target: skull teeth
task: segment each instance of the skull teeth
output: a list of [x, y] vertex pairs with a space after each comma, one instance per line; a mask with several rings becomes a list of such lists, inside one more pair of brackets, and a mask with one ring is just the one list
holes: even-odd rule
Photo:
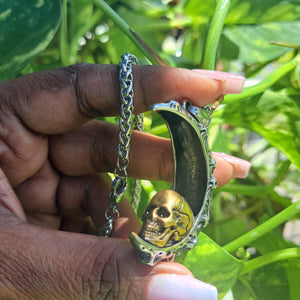
[[149, 237], [153, 236], [157, 236], [161, 233], [159, 231], [152, 229], [148, 229], [144, 231], [145, 236]]
[[162, 228], [156, 225], [158, 224], [152, 222], [144, 226], [144, 227], [142, 231], [145, 238], [157, 237], [158, 236], [162, 233], [160, 232]]

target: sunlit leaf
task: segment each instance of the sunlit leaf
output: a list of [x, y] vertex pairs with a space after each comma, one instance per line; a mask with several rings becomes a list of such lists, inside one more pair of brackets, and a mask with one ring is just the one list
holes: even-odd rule
[[212, 224], [205, 229], [205, 233], [209, 234], [209, 235], [217, 238], [218, 242], [222, 245], [224, 245], [237, 238], [246, 232], [246, 226], [245, 222], [241, 220], [236, 218], [232, 218], [227, 220], [223, 222], [222, 221]]
[[[184, 40], [182, 48], [182, 57], [180, 61], [181, 65], [185, 62], [188, 68], [192, 68], [199, 67], [201, 62], [203, 49], [205, 41], [206, 31], [207, 33], [207, 27], [205, 26], [201, 26], [198, 30], [200, 34], [198, 35], [197, 36], [193, 30], [186, 30], [184, 33]], [[182, 61], [184, 57], [185, 61]]]
[[232, 0], [230, 9], [226, 19], [226, 23], [235, 24], [233, 23], [242, 24], [251, 24], [268, 22], [277, 21], [293, 21], [299, 19], [300, 15], [300, 9], [299, 4], [295, 3], [300, 1], [271, 0], [266, 1], [256, 0]]
[[85, 27], [85, 24], [89, 21], [93, 14], [93, 8], [94, 10], [93, 4], [91, 0], [77, 0], [75, 1], [71, 1], [70, 4], [70, 11], [69, 34], [72, 36], [77, 36], [78, 30], [79, 32], [82, 27]]
[[32, 58], [45, 49], [52, 39], [58, 27], [61, 15], [61, 5], [60, 0], [46, 1], [42, 0], [28, 1], [22, 3], [15, 1], [0, 0], [0, 63], [1, 69], [0, 76], [0, 80], [10, 79], [18, 74]]
[[276, 300], [288, 299], [291, 300], [299, 300], [300, 288], [299, 282], [300, 274], [300, 259], [295, 258], [276, 262], [257, 269], [242, 277], [244, 284], [242, 284], [243, 288], [234, 289], [234, 293], [235, 299], [247, 299], [241, 295], [247, 293], [256, 295], [251, 299]]
[[237, 58], [241, 61], [248, 64], [253, 63], [262, 63], [276, 58], [291, 50], [290, 48], [269, 44], [273, 41], [287, 43], [295, 45], [300, 45], [300, 22], [295, 22], [283, 23], [275, 22], [273, 23], [267, 23], [259, 25], [243, 25], [228, 27], [223, 32], [226, 38], [238, 46], [239, 52]]
[[220, 300], [231, 288], [235, 282], [242, 264], [243, 263], [229, 254], [221, 247], [213, 241], [206, 235], [200, 232], [198, 245], [192, 250], [187, 253], [183, 260], [183, 264], [191, 270], [195, 277], [205, 282], [207, 282], [217, 287]]
[[289, 96], [268, 90], [266, 92], [255, 97], [244, 99], [226, 106], [223, 110], [219, 112], [224, 122], [234, 126], [238, 126], [250, 129], [256, 132], [265, 138], [274, 146], [287, 156], [292, 163], [300, 170], [300, 117], [300, 95]]
[[251, 286], [248, 282], [247, 279], [241, 278], [239, 278], [234, 286], [232, 290], [235, 297], [234, 299], [243, 300], [258, 300]]
[[209, 18], [213, 13], [216, 5], [216, 1], [214, 0], [201, 1], [197, 0], [190, 0], [185, 4], [184, 11], [186, 14], [197, 17], [204, 16], [205, 18]]

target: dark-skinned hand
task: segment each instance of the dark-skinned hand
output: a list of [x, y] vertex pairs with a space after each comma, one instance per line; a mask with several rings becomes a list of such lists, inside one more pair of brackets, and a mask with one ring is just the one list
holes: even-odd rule
[[[127, 238], [129, 231], [139, 231], [139, 223], [129, 203], [124, 200], [120, 205], [120, 218], [116, 224], [112, 238], [104, 238], [94, 235], [103, 223], [111, 183], [106, 173], [115, 169], [119, 129], [114, 125], [93, 120], [98, 116], [118, 116], [120, 109], [118, 67], [113, 65], [95, 65], [83, 64], [24, 76], [13, 80], [0, 83], [0, 252], [0, 299], [7, 299], [150, 299], [180, 299], [184, 295], [189, 299], [216, 299], [216, 289], [193, 278], [189, 270], [177, 263], [161, 263], [152, 267], [141, 264]], [[171, 100], [190, 100], [194, 105], [201, 106], [211, 103], [226, 93], [240, 93], [244, 78], [223, 73], [137, 65], [134, 69], [134, 101], [135, 113], [145, 112], [151, 104]], [[169, 140], [133, 131], [128, 176], [146, 179], [172, 181], [173, 171], [172, 148]], [[250, 167], [248, 162], [220, 153], [215, 153], [216, 165], [215, 176], [220, 187], [234, 177], [245, 177]]]

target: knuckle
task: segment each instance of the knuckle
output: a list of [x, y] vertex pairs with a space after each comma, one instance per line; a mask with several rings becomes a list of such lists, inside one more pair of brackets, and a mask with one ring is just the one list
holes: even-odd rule
[[90, 153], [91, 162], [94, 169], [98, 172], [108, 171], [109, 172], [113, 171], [116, 159], [116, 155], [115, 151], [116, 147], [117, 128], [113, 126], [108, 126], [105, 124], [99, 122], [96, 130], [91, 142]]
[[110, 257], [112, 256], [106, 252], [106, 255], [97, 255], [95, 259], [92, 264], [91, 270], [89, 272], [87, 281], [89, 292], [91, 299], [114, 299], [114, 294], [117, 292], [114, 287], [116, 284], [115, 280], [113, 277], [114, 275], [109, 272], [111, 262], [111, 258], [106, 259], [107, 254]]
[[87, 84], [86, 79], [86, 73], [89, 73], [90, 64], [86, 63], [80, 63], [82, 64], [77, 64], [66, 67], [65, 66], [62, 70], [66, 77], [66, 78], [70, 83], [71, 92], [71, 96], [73, 101], [76, 105], [80, 114], [84, 117], [89, 118], [94, 118], [102, 114], [101, 112], [94, 107], [88, 96], [88, 92], [85, 86]]
[[125, 263], [118, 258], [118, 248], [107, 247], [99, 254], [97, 243], [87, 252], [86, 259], [92, 255], [94, 257], [93, 261], [88, 264], [84, 270], [85, 276], [83, 276], [83, 281], [84, 289], [88, 291], [90, 299], [97, 300], [101, 299], [106, 300], [132, 300], [137, 299], [132, 294], [130, 280], [124, 273], [121, 265]]
[[93, 137], [93, 139], [91, 143], [91, 148], [90, 152], [91, 162], [93, 167], [97, 172], [104, 171], [109, 171], [111, 167], [110, 163], [109, 162], [110, 160], [105, 156], [106, 151], [105, 147], [107, 147], [105, 142], [101, 135], [97, 134]]

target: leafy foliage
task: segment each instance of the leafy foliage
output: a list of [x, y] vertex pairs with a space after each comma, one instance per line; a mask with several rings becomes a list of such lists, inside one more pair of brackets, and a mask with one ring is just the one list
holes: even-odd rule
[[[261, 135], [288, 157], [291, 162], [293, 162], [300, 170], [300, 154], [298, 150], [300, 147], [300, 119], [299, 121], [300, 111], [299, 107], [300, 101], [299, 95], [288, 95], [288, 91], [281, 91], [281, 93], [269, 90], [267, 90], [262, 94], [260, 94], [253, 97], [243, 99], [240, 101], [227, 106], [221, 111], [221, 121], [233, 126], [251, 129]], [[242, 111], [236, 109], [241, 105], [248, 108]]]
[[[0, 80], [12, 78], [22, 70], [32, 58], [45, 49], [54, 36], [60, 21], [60, 1], [58, 0], [51, 1], [51, 3], [47, 4], [43, 1], [31, 1], [25, 5], [20, 5], [19, 2], [0, 0], [0, 61], [1, 69]], [[44, 16], [47, 16], [47, 22], [45, 22]]]
[[[199, 245], [178, 260], [191, 269], [196, 277], [216, 285], [219, 291], [220, 300], [231, 289], [233, 299], [299, 299], [300, 292], [297, 280], [300, 276], [298, 240], [287, 241], [285, 237], [293, 235], [287, 232], [286, 221], [292, 217], [298, 218], [300, 209], [296, 202], [300, 195], [300, 155], [300, 125], [299, 116], [300, 94], [299, 32], [300, 28], [300, 1], [278, 0], [263, 1], [257, 0], [232, 0], [227, 14], [219, 8], [217, 4], [229, 5], [229, 1], [218, 2], [211, 0], [206, 1], [192, 0], [159, 1], [111, 0], [107, 2], [116, 13], [116, 17], [100, 9], [102, 0], [51, 1], [47, 3], [41, 0], [29, 1], [25, 6], [19, 1], [0, 1], [0, 55], [1, 69], [0, 76], [2, 80], [30, 72], [81, 62], [100, 63], [118, 63], [120, 55], [126, 52], [134, 53], [142, 64], [147, 64], [151, 58], [129, 38], [128, 27], [132, 29], [165, 60], [172, 66], [191, 68], [197, 68], [213, 64], [215, 57], [213, 46], [208, 46], [207, 37], [209, 28], [218, 43], [217, 30], [223, 26], [221, 19], [212, 27], [209, 22], [216, 13], [223, 13], [225, 24], [217, 52], [217, 69], [244, 74], [247, 78], [247, 87], [241, 95], [228, 95], [214, 114], [210, 131], [210, 141], [213, 150], [228, 152], [251, 161], [253, 166], [247, 180], [236, 180], [216, 191], [212, 207], [210, 224], [199, 237]], [[168, 187], [164, 182], [142, 182], [142, 199], [138, 212], [140, 216], [153, 191]], [[156, 115], [147, 112], [145, 122], [147, 132], [167, 136], [167, 129]], [[60, 19], [60, 30], [55, 33]], [[130, 27], [125, 26], [124, 19]]]
[[[194, 276], [203, 281], [208, 282], [218, 287], [219, 297], [224, 297], [227, 291], [229, 286], [230, 288], [235, 282], [243, 264], [242, 261], [235, 258], [227, 252], [203, 233], [199, 233], [199, 242], [197, 246], [192, 250], [187, 253], [182, 261], [192, 272]], [[201, 264], [198, 263], [201, 261]]]
[[254, 25], [242, 25], [224, 29], [224, 36], [236, 45], [239, 45], [238, 60], [246, 64], [261, 63], [276, 59], [291, 50], [286, 47], [275, 46], [270, 43], [272, 41], [277, 41], [282, 43], [298, 45], [300, 44], [300, 38], [299, 34], [300, 28], [300, 21], [296, 21], [292, 22], [271, 22]]

